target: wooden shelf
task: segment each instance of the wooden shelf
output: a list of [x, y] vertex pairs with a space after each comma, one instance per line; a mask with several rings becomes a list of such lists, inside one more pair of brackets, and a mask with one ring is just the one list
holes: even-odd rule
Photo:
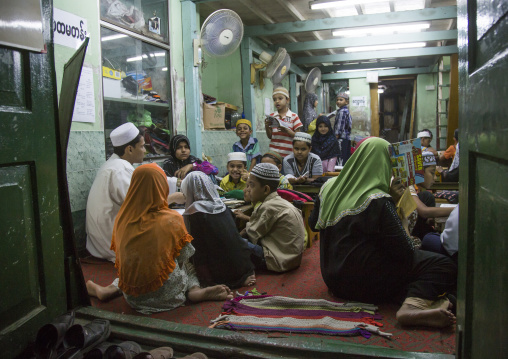
[[164, 107], [169, 109], [169, 103], [163, 103], [146, 101], [122, 98], [118, 98], [104, 97], [104, 101], [116, 102], [121, 103], [126, 103], [135, 105], [139, 105], [157, 107]]

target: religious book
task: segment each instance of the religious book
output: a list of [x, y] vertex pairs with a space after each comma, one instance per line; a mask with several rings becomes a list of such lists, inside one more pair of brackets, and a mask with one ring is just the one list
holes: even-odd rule
[[402, 183], [407, 186], [408, 186], [420, 183], [424, 181], [424, 172], [420, 138], [417, 139], [409, 140], [390, 144], [389, 149], [392, 167], [393, 176], [400, 178]]
[[270, 116], [266, 116], [269, 121], [270, 119], [270, 126], [274, 128], [283, 127], [290, 128], [289, 124], [275, 117]]

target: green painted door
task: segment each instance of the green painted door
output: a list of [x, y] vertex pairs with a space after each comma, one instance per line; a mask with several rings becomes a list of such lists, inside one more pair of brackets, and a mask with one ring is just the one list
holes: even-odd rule
[[458, 17], [459, 37], [459, 102], [460, 194], [460, 226], [458, 328], [457, 353], [460, 358], [506, 358], [508, 354], [508, 340], [506, 336], [508, 320], [508, 185], [508, 84], [508, 2], [504, 0], [460, 0]]
[[60, 225], [57, 175], [56, 116], [56, 92], [51, 29], [52, 7], [50, 0], [43, 0], [44, 39], [49, 51], [43, 54], [10, 48], [0, 47], [0, 236], [0, 339], [1, 357], [12, 357], [21, 351], [34, 336], [40, 326], [66, 310], [66, 292], [64, 270], [63, 236]]

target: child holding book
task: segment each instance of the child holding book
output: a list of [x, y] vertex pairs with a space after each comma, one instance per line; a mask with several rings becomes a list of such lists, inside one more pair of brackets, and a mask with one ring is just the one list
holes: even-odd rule
[[247, 158], [247, 168], [249, 172], [255, 165], [255, 164], [260, 163], [261, 158], [261, 154], [259, 148], [258, 140], [252, 136], [252, 126], [251, 121], [245, 119], [241, 119], [236, 122], [236, 135], [241, 139], [234, 143], [232, 149], [233, 152], [242, 152], [246, 154]]
[[330, 120], [325, 116], [320, 116], [317, 118], [316, 125], [317, 129], [312, 137], [312, 148], [311, 152], [317, 155], [321, 159], [324, 172], [334, 172], [337, 158], [340, 154], [340, 148], [331, 126]]
[[271, 113], [270, 116], [275, 118], [283, 123], [284, 125], [275, 126], [269, 118], [265, 119], [265, 130], [268, 138], [271, 139], [269, 147], [271, 152], [272, 151], [279, 153], [283, 158], [292, 153], [292, 141], [296, 132], [300, 130], [303, 126], [297, 114], [293, 112], [288, 108], [289, 94], [288, 90], [283, 87], [278, 87], [274, 89], [272, 96], [277, 112]]
[[305, 232], [303, 218], [300, 211], [290, 203], [280, 197], [277, 193], [277, 189], [279, 181], [279, 170], [274, 164], [262, 163], [255, 166], [248, 177], [248, 184], [252, 203], [260, 203], [254, 210], [245, 229], [241, 234], [248, 236], [248, 244], [251, 251], [251, 259], [256, 268], [262, 268], [277, 272], [284, 272], [300, 266], [304, 245]]
[[294, 136], [293, 143], [293, 153], [285, 158], [283, 162], [283, 173], [288, 177], [289, 181], [292, 185], [301, 184], [312, 181], [323, 174], [322, 162], [318, 155], [311, 153], [312, 145], [311, 147], [312, 139], [309, 133], [299, 132]]

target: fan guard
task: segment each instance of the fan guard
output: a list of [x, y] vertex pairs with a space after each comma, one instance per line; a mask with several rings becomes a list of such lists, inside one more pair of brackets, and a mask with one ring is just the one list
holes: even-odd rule
[[291, 59], [289, 54], [286, 54], [285, 58], [277, 68], [274, 75], [271, 78], [272, 82], [274, 86], [275, 87], [282, 84], [282, 80], [286, 77], [289, 72], [289, 69], [291, 65]]
[[213, 57], [225, 57], [231, 55], [239, 46], [243, 37], [244, 30], [242, 21], [237, 13], [228, 9], [222, 9], [214, 12], [206, 18], [201, 29], [201, 45], [203, 50], [209, 55]]
[[319, 68], [315, 67], [309, 73], [305, 81], [305, 91], [308, 93], [314, 93], [319, 85], [320, 85], [321, 79], [321, 71]]

